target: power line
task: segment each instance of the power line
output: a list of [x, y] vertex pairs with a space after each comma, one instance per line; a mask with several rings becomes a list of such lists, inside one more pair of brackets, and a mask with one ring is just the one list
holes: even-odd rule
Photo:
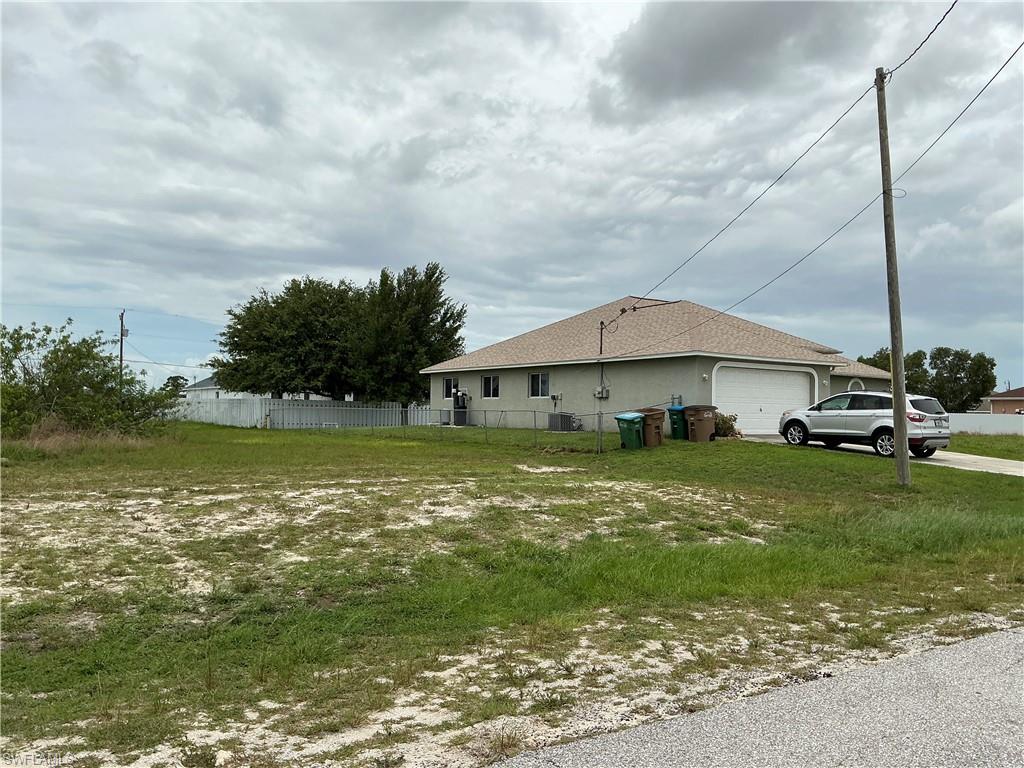
[[[675, 275], [713, 242], [740, 218], [769, 191], [785, 177], [794, 166], [801, 160], [836, 127], [840, 121], [844, 119], [864, 97], [874, 89], [873, 83], [810, 145], [777, 177], [746, 206], [712, 237], [695, 251], [660, 281], [633, 302], [626, 310], [632, 309]], [[955, 0], [924, 39], [918, 45], [900, 64], [888, 72], [889, 76], [914, 57], [928, 41], [959, 1]], [[620, 309], [620, 316], [624, 312]]]
[[[615, 357], [626, 357], [656, 346], [690, 332], [722, 316], [759, 293], [773, 284], [805, 261], [850, 225], [882, 197], [883, 193], [878, 193], [875, 197], [850, 218], [812, 249], [802, 256], [773, 278], [728, 307], [692, 326], [652, 343], [638, 347]], [[1008, 65], [1024, 46], [1023, 41], [1010, 55], [981, 89], [960, 112], [918, 156], [911, 164], [894, 179], [894, 183], [907, 175], [969, 109]], [[888, 194], [892, 194], [893, 188], [889, 188]]]
[[920, 160], [940, 141], [953, 126], [974, 104], [991, 84], [1008, 65], [1024, 46], [1023, 40], [980, 90], [960, 112], [910, 165], [894, 179], [894, 184], [900, 180], [915, 167]]
[[174, 367], [181, 368], [200, 369], [209, 370], [209, 366], [203, 365], [193, 365], [174, 362], [165, 362], [163, 363], [146, 359], [142, 360], [125, 358], [125, 362], [129, 362], [143, 364], [150, 364], [165, 367], [169, 366]]
[[886, 74], [890, 77], [898, 70], [913, 58], [927, 42], [957, 4], [959, 0], [954, 0], [953, 2], [932, 29], [915, 49], [899, 64], [894, 68], [887, 70]]
[[126, 344], [145, 359], [141, 360], [125, 360], [129, 362], [142, 363], [147, 363], [161, 367], [170, 372], [175, 373], [170, 366], [182, 368], [204, 368], [207, 366], [201, 366], [173, 363], [163, 363], [149, 359], [147, 355], [129, 341], [125, 340]]
[[775, 186], [816, 146], [854, 109], [865, 96], [873, 90], [873, 84], [859, 95], [827, 129], [822, 133], [763, 190], [708, 240], [661, 280], [632, 303], [628, 309], [631, 309], [668, 281], [727, 230], [748, 211]]

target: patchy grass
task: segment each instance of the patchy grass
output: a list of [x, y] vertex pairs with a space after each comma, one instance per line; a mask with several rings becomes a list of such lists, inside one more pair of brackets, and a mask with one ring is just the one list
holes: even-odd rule
[[788, 450], [742, 441], [670, 444], [660, 450], [593, 455], [505, 444], [472, 430], [417, 440], [424, 433], [274, 432], [184, 425], [131, 450], [104, 444], [12, 462], [3, 467], [4, 667], [2, 722], [5, 752], [32, 748], [59, 732], [62, 747], [84, 762], [127, 763], [144, 754], [151, 763], [228, 764], [481, 765], [537, 745], [689, 711], [854, 663], [944, 643], [1024, 620], [1024, 517], [1021, 479], [921, 466], [910, 490], [896, 486], [887, 462], [833, 452]]
[[1024, 461], [1024, 435], [988, 435], [959, 433], [952, 436], [949, 450], [968, 454]]

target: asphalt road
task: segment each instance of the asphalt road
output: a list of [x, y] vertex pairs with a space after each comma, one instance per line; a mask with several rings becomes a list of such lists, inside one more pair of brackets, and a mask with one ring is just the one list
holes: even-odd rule
[[927, 768], [976, 766], [995, 767], [1024, 765], [1024, 631], [1015, 628], [824, 679], [780, 689], [695, 714], [525, 754], [505, 764], [510, 768], [791, 768], [841, 766], [845, 768]]
[[[945, 450], [940, 450], [929, 459], [919, 459], [911, 456], [912, 463], [952, 467], [958, 469], [1010, 475], [1024, 477], [1024, 462], [1012, 460], [972, 455]], [[839, 452], [856, 453], [869, 455], [880, 461], [888, 461], [875, 455], [872, 447], [856, 445], [843, 445], [832, 450]], [[766, 435], [764, 436], [751, 436], [744, 438], [752, 441], [776, 444], [789, 448], [780, 435]], [[811, 443], [806, 446], [801, 446], [801, 450], [811, 449], [826, 450], [820, 443]]]

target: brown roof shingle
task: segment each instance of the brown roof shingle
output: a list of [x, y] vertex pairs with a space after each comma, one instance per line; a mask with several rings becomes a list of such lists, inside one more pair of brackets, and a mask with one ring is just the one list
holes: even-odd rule
[[[843, 374], [847, 374], [847, 366], [858, 366], [856, 374], [889, 378], [887, 373], [842, 357], [836, 349], [727, 314], [720, 315], [713, 309], [687, 301], [642, 300], [629, 296], [427, 368], [422, 373], [637, 358], [703, 353], [726, 356], [752, 357], [844, 366]], [[599, 324], [601, 320], [611, 323], [604, 334], [603, 354], [599, 354]], [[620, 310], [636, 305], [622, 315]]]

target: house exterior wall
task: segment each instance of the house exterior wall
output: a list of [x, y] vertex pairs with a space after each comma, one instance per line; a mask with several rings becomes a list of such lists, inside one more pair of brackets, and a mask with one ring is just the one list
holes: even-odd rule
[[[609, 399], [595, 400], [593, 393], [598, 384], [598, 365], [594, 363], [431, 373], [430, 406], [436, 410], [452, 409], [452, 399], [444, 399], [444, 378], [459, 378], [459, 389], [469, 391], [469, 423], [482, 423], [482, 411], [504, 411], [502, 426], [527, 428], [534, 425], [533, 412], [565, 411], [580, 414], [592, 414], [599, 409], [606, 414], [604, 429], [616, 430], [613, 414], [649, 405], [669, 403], [673, 395], [681, 396], [684, 404], [712, 404], [712, 381], [715, 365], [727, 359], [713, 356], [689, 356], [683, 357], [611, 362], [605, 365], [605, 381], [610, 391]], [[817, 391], [814, 391], [814, 377], [809, 375], [809, 399], [814, 402], [829, 395], [829, 366], [776, 363], [782, 367], [813, 369], [817, 378]], [[549, 373], [549, 392], [563, 395], [557, 404], [549, 398], [529, 398], [529, 373]], [[499, 375], [499, 398], [482, 398], [482, 376]], [[741, 364], [777, 364], [770, 361], [727, 360]], [[537, 425], [546, 428], [546, 422], [538, 420]], [[594, 420], [585, 421], [589, 429]]]
[[1010, 399], [995, 399], [990, 400], [991, 408], [991, 413], [1000, 414], [1015, 414], [1020, 409], [1024, 408], [1024, 399], [1020, 398]]

